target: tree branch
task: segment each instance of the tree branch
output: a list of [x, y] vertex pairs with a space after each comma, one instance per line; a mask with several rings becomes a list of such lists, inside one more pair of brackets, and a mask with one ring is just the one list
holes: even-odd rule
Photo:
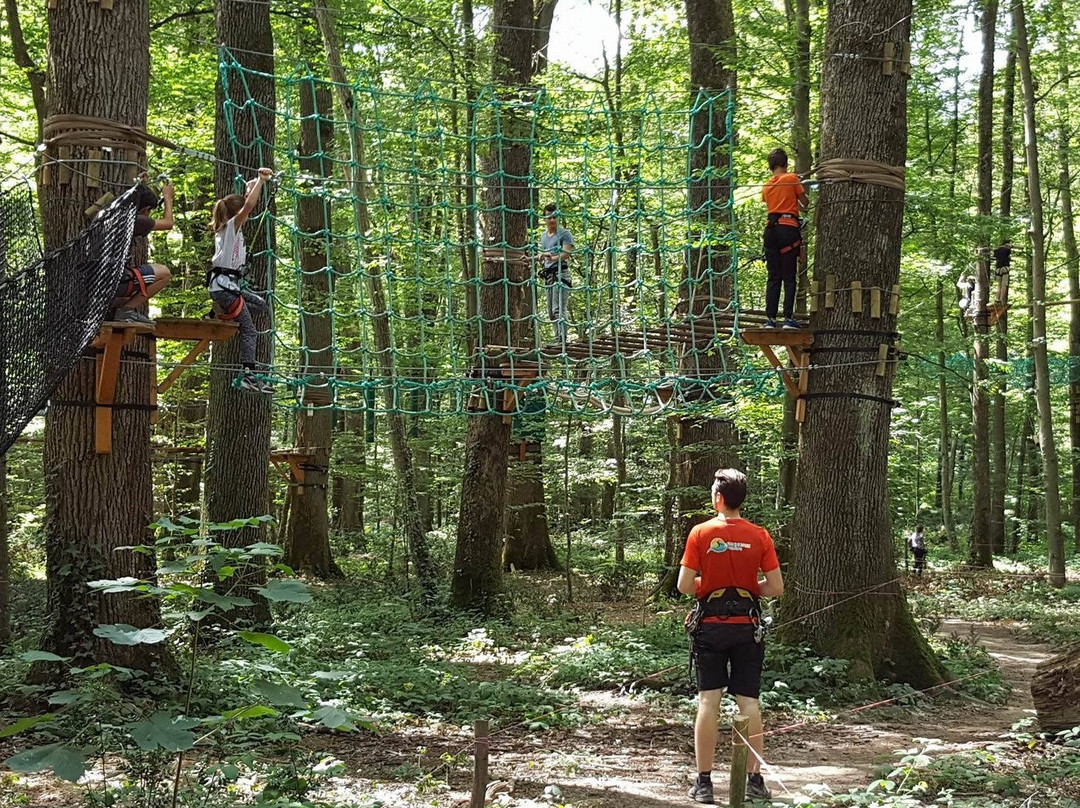
[[20, 20], [17, 0], [4, 0], [4, 4], [12, 46], [14, 61], [25, 73], [30, 87], [37, 119], [38, 140], [41, 141], [44, 120], [46, 116], [45, 83], [45, 74], [31, 56], [25, 42]]
[[191, 18], [204, 15], [213, 14], [213, 8], [205, 8], [193, 7], [188, 10], [181, 12], [176, 12], [167, 16], [161, 20], [150, 24], [150, 31], [154, 31], [159, 29], [170, 23], [183, 19]]

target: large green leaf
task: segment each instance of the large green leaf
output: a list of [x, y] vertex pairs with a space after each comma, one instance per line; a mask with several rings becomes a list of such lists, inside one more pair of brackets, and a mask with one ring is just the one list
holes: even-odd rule
[[249, 705], [249, 706], [227, 711], [223, 713], [223, 717], [228, 720], [242, 720], [266, 716], [274, 716], [279, 715], [277, 711], [264, 705]]
[[31, 662], [66, 662], [71, 658], [67, 657], [62, 657], [53, 653], [39, 650], [33, 650], [22, 653], [19, 658], [24, 661]]
[[357, 728], [349, 715], [336, 707], [326, 706], [312, 711], [312, 716], [323, 725], [331, 729], [350, 730], [354, 730]]
[[138, 746], [145, 751], [153, 751], [160, 748], [172, 752], [186, 751], [194, 746], [195, 737], [189, 730], [199, 723], [198, 719], [175, 717], [163, 712], [157, 712], [146, 721], [131, 723], [128, 728]]
[[38, 772], [50, 769], [61, 779], [73, 782], [78, 781], [88, 768], [87, 759], [80, 751], [62, 744], [56, 743], [27, 750], [7, 759], [4, 764], [14, 771], [26, 773]]
[[9, 725], [0, 728], [0, 738], [9, 737], [31, 728], [38, 724], [52, 720], [56, 715], [52, 713], [21, 718]]
[[108, 624], [95, 627], [93, 633], [97, 636], [111, 641], [116, 644], [130, 646], [142, 644], [154, 644], [162, 642], [167, 636], [167, 632], [163, 630], [154, 628], [139, 628], [126, 624]]
[[247, 607], [254, 604], [251, 600], [243, 597], [222, 595], [214, 591], [213, 588], [208, 587], [199, 590], [198, 599], [202, 601], [210, 604], [226, 612], [230, 611], [234, 608], [239, 607]]
[[263, 587], [254, 589], [268, 600], [278, 602], [285, 602], [306, 603], [312, 601], [312, 595], [308, 586], [299, 580], [288, 580], [272, 579]]
[[300, 690], [294, 687], [265, 680], [260, 680], [253, 683], [252, 688], [255, 693], [270, 703], [276, 705], [303, 708], [308, 706]]
[[244, 631], [246, 632], [239, 632], [239, 636], [247, 642], [260, 645], [276, 653], [288, 654], [292, 649], [287, 643], [273, 635], [264, 633]]

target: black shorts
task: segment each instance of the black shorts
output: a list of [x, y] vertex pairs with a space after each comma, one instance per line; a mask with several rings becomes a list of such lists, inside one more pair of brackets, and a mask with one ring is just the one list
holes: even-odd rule
[[754, 641], [755, 628], [748, 624], [727, 625], [703, 622], [695, 639], [696, 669], [699, 692], [726, 688], [732, 694], [757, 699], [760, 693], [765, 644]]

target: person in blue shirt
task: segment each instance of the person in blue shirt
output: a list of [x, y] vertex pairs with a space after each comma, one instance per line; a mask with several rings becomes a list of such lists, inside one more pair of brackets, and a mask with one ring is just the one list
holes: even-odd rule
[[570, 291], [572, 284], [569, 261], [574, 245], [571, 233], [558, 225], [559, 213], [556, 204], [549, 204], [544, 208], [545, 230], [541, 237], [541, 248], [539, 272], [545, 283], [548, 316], [554, 326], [556, 345], [564, 350], [568, 339], [567, 313]]

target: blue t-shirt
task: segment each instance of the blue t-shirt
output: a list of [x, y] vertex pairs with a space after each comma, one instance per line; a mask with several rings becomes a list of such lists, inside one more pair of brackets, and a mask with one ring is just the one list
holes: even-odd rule
[[[564, 228], [558, 227], [554, 234], [545, 229], [541, 236], [541, 248], [544, 253], [561, 253], [565, 245], [573, 248], [573, 241], [571, 233]], [[543, 260], [545, 269], [550, 275], [552, 269], [559, 268], [561, 274], [569, 275], [569, 263], [560, 259], [552, 260], [546, 257]]]

